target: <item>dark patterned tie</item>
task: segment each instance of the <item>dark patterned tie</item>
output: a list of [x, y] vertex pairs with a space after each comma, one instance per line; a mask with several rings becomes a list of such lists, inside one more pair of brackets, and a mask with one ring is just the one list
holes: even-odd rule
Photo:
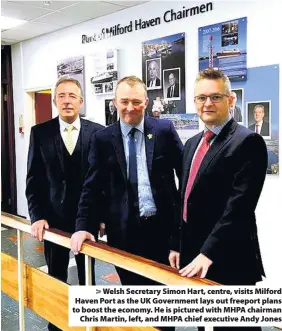
[[128, 186], [129, 208], [129, 217], [133, 220], [138, 221], [139, 217], [139, 210], [138, 189], [138, 185], [137, 164], [136, 149], [135, 138], [135, 134], [137, 130], [136, 128], [132, 128], [130, 132], [129, 133], [129, 140], [128, 144], [129, 148], [129, 163]]

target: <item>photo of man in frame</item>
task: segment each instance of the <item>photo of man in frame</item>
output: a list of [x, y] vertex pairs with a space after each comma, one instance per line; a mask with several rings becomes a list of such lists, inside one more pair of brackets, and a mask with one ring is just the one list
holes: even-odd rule
[[180, 100], [180, 73], [180, 68], [175, 68], [171, 69], [163, 70], [163, 77], [164, 87], [163, 91], [164, 95], [167, 99], [176, 100]]
[[248, 128], [264, 137], [269, 138], [270, 138], [271, 134], [270, 124], [271, 120], [271, 118], [270, 101], [259, 101], [255, 102], [251, 102], [247, 104], [248, 114]]
[[154, 58], [156, 59], [148, 60], [146, 62], [146, 76], [147, 88], [148, 90], [159, 89], [161, 88], [161, 58]]

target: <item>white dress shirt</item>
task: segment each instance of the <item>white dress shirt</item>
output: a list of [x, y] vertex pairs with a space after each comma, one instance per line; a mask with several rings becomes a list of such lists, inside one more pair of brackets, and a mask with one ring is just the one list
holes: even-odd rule
[[71, 124], [72, 126], [73, 124], [74, 128], [71, 132], [74, 149], [76, 146], [80, 130], [81, 126], [81, 124], [79, 115], [73, 123], [68, 123], [64, 121], [59, 117], [60, 133], [63, 140], [66, 146], [66, 134], [67, 134], [66, 130], [65, 130], [67, 126]]

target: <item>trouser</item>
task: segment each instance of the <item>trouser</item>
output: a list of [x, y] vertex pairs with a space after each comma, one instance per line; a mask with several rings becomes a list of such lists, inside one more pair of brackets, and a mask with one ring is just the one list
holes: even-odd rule
[[[134, 254], [159, 262], [163, 264], [168, 264], [168, 256], [169, 252], [168, 243], [165, 238], [166, 238], [165, 234], [162, 235], [162, 230], [158, 221], [157, 216], [152, 216], [147, 218], [145, 217], [141, 217], [139, 226], [131, 231], [129, 229], [129, 233], [127, 243], [127, 251]], [[136, 285], [140, 286], [157, 285], [164, 285], [150, 279], [128, 271], [122, 268], [116, 267], [116, 269], [119, 275], [122, 285], [128, 285], [126, 286]], [[176, 327], [157, 327], [158, 329], [168, 331], [174, 331]]]
[[[61, 246], [51, 242], [44, 240], [44, 253], [46, 261], [48, 268], [48, 274], [64, 282], [67, 282], [68, 272], [69, 259], [69, 255], [70, 249]], [[79, 281], [79, 285], [85, 285], [85, 254], [79, 254], [75, 256], [77, 267], [78, 277]], [[92, 285], [95, 285], [95, 259], [92, 259]], [[53, 331], [59, 331], [60, 329], [53, 325], [54, 324], [49, 323], [48, 330]]]

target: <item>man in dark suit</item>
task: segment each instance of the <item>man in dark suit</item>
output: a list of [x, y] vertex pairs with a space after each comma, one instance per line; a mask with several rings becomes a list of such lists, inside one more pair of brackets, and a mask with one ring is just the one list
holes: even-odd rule
[[[205, 124], [205, 130], [187, 141], [184, 148], [183, 163], [183, 170], [181, 182], [181, 203], [182, 207], [181, 218], [181, 240], [175, 237], [169, 259], [172, 267], [181, 267], [180, 274], [186, 277], [198, 276], [202, 278], [206, 277], [224, 285], [252, 285], [261, 280], [264, 272], [260, 254], [256, 225], [255, 210], [264, 183], [267, 166], [267, 152], [265, 143], [261, 136], [238, 124], [229, 113], [229, 109], [232, 97], [230, 97], [230, 83], [228, 78], [223, 72], [210, 68], [199, 73], [195, 85], [195, 104], [199, 116]], [[229, 328], [220, 328], [220, 330], [229, 330]], [[260, 330], [260, 328], [251, 328], [251, 330]]]
[[250, 126], [249, 127], [250, 130], [254, 131], [262, 136], [269, 136], [269, 124], [268, 122], [264, 120], [265, 113], [264, 108], [264, 106], [260, 104], [259, 104], [255, 106], [253, 112], [255, 123]]
[[161, 84], [161, 82], [159, 78], [158, 79], [159, 73], [159, 65], [157, 61], [153, 60], [149, 62], [148, 69], [148, 76], [149, 78], [147, 82], [147, 87], [152, 89], [156, 88], [160, 88]]
[[179, 97], [179, 85], [176, 81], [175, 77], [173, 73], [172, 72], [169, 76], [169, 83], [170, 85], [167, 90], [167, 98], [174, 98]]
[[[103, 210], [107, 233], [107, 240], [109, 245], [168, 265], [169, 239], [176, 215], [178, 200], [174, 171], [179, 177], [181, 164], [182, 144], [173, 126], [172, 122], [143, 116], [149, 101], [144, 83], [134, 75], [120, 80], [117, 86], [114, 102], [119, 113], [120, 121], [94, 134], [90, 154], [90, 169], [87, 175], [80, 200], [76, 230], [83, 231], [89, 227], [89, 211], [91, 207], [100, 214], [100, 193], [103, 189], [105, 195], [106, 205]], [[156, 283], [149, 279], [121, 269], [117, 268], [122, 285], [151, 285]], [[80, 249], [84, 238], [80, 231], [72, 236], [72, 249], [76, 254]]]
[[[62, 78], [56, 83], [54, 102], [59, 112], [59, 117], [33, 127], [31, 131], [26, 184], [26, 194], [31, 222], [31, 233], [33, 237], [42, 240], [44, 230], [53, 227], [71, 233], [75, 231], [76, 214], [82, 186], [88, 167], [88, 157], [90, 137], [95, 132], [103, 128], [101, 125], [79, 118], [79, 111], [83, 103], [81, 86], [77, 80], [70, 78]], [[44, 240], [44, 252], [49, 274], [65, 282], [67, 281], [67, 273], [69, 261], [69, 249]], [[85, 285], [85, 262], [83, 253], [75, 256], [78, 272], [79, 284]], [[98, 233], [98, 228], [91, 227], [91, 222], [86, 230], [85, 237], [92, 239], [91, 233]], [[49, 330], [60, 330], [53, 325], [49, 324]]]
[[242, 122], [242, 115], [240, 107], [236, 106], [237, 99], [237, 95], [236, 92], [232, 91], [230, 94], [230, 95], [232, 98], [232, 102], [230, 108], [230, 113], [232, 117], [233, 117], [236, 122]]

